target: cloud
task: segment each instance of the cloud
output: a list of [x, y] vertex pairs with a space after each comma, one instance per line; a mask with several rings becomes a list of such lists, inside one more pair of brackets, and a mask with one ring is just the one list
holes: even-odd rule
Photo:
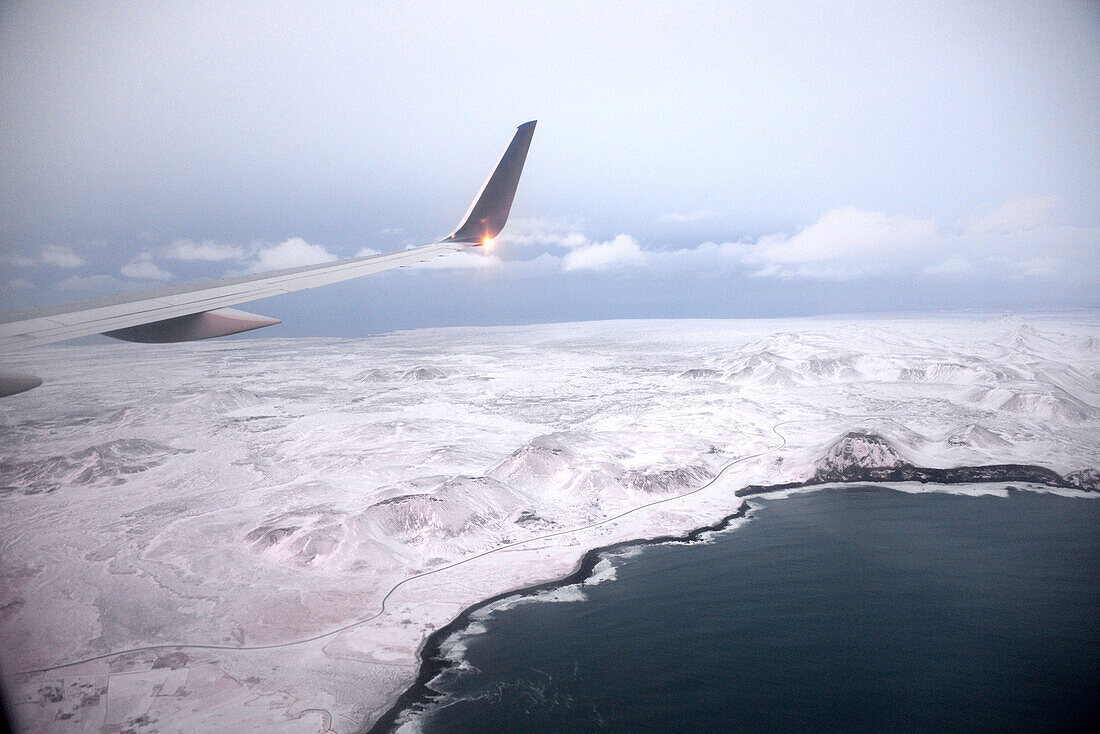
[[706, 242], [694, 247], [665, 250], [643, 250], [634, 254], [654, 268], [710, 274], [744, 272], [761, 277], [843, 280], [912, 267], [913, 261], [926, 261], [936, 237], [937, 227], [933, 221], [909, 216], [896, 216], [846, 207], [828, 212], [817, 221], [793, 235], [778, 233], [763, 236], [754, 241], [722, 242]]
[[[931, 218], [846, 207], [832, 210], [790, 234], [779, 232], [737, 241], [707, 242], [678, 247], [644, 246], [632, 235], [623, 233], [608, 241], [592, 241], [575, 222], [548, 219], [520, 219], [510, 223], [509, 234], [495, 240], [492, 252], [468, 250], [413, 266], [416, 270], [482, 272], [500, 278], [552, 279], [569, 272], [609, 273], [633, 268], [635, 278], [677, 277], [685, 280], [742, 277], [843, 281], [864, 278], [917, 279], [922, 287], [935, 287], [937, 279], [954, 282], [1001, 280], [1008, 283], [1041, 279], [1062, 287], [1092, 290], [1100, 280], [1100, 227], [1067, 226], [1051, 222], [1053, 197], [1013, 201], [945, 228]], [[118, 268], [119, 277], [101, 276], [68, 279], [60, 283], [38, 282], [33, 286], [20, 277], [8, 283], [9, 290], [43, 287], [89, 295], [131, 290], [145, 282], [173, 279], [160, 258], [211, 264], [229, 261], [237, 272], [262, 272], [337, 260], [337, 256], [324, 247], [296, 237], [277, 243], [254, 242], [240, 245], [215, 241], [176, 240], [155, 257], [145, 252]], [[70, 248], [48, 247], [33, 256], [6, 255], [7, 264], [73, 266], [84, 261]], [[378, 254], [374, 248], [362, 248], [357, 257]]]
[[[692, 273], [697, 277], [716, 277], [740, 273], [764, 278], [834, 280], [921, 274], [932, 277], [976, 277], [1012, 280], [1025, 277], [1095, 281], [1100, 270], [1100, 229], [1044, 224], [1049, 197], [1022, 204], [1016, 201], [998, 209], [996, 233], [988, 228], [953, 230], [943, 228], [932, 219], [845, 207], [826, 212], [821, 218], [792, 235], [777, 233], [739, 242], [705, 242], [696, 246], [673, 249], [643, 248], [627, 234], [609, 243], [588, 244], [575, 248], [561, 259], [562, 270], [607, 270], [624, 265], [645, 266], [654, 273]], [[509, 269], [521, 265], [515, 261], [505, 261]]]
[[147, 253], [143, 253], [134, 260], [124, 265], [120, 269], [120, 273], [124, 276], [128, 278], [144, 280], [157, 280], [161, 281], [170, 280], [174, 277], [170, 272], [164, 270], [151, 261], [151, 256]]
[[211, 240], [196, 242], [190, 240], [182, 239], [172, 243], [164, 253], [166, 258], [181, 261], [218, 262], [229, 260], [239, 260], [244, 258], [245, 252], [241, 246], [222, 243]]
[[1010, 262], [1007, 264], [1022, 276], [1034, 278], [1049, 278], [1058, 275], [1064, 269], [1064, 264], [1062, 260], [1057, 258], [1034, 258], [1029, 260]]
[[562, 265], [564, 271], [591, 270], [605, 270], [621, 267], [641, 266], [646, 262], [646, 255], [633, 237], [625, 234], [621, 234], [611, 241], [580, 246], [571, 251], [563, 258]]
[[45, 247], [35, 256], [30, 257], [20, 254], [11, 254], [0, 257], [2, 261], [16, 267], [26, 268], [43, 265], [66, 268], [74, 268], [83, 266], [86, 262], [69, 247], [50, 245]]
[[767, 236], [760, 239], [752, 249], [745, 251], [745, 260], [749, 264], [758, 266], [757, 274], [789, 278], [796, 277], [839, 279], [879, 272], [895, 262], [897, 253], [910, 254], [916, 249], [926, 248], [935, 238], [937, 227], [933, 221], [909, 216], [891, 216], [881, 212], [871, 212], [848, 207], [830, 211], [813, 224], [791, 237], [781, 234]]
[[24, 268], [38, 265], [38, 260], [21, 255], [7, 255], [2, 258], [3, 261], [15, 267], [19, 267]]
[[466, 250], [453, 253], [443, 256], [430, 259], [410, 266], [410, 269], [421, 270], [442, 270], [471, 269], [480, 270], [499, 267], [503, 264], [501, 259], [498, 255], [479, 251], [475, 252]]
[[982, 233], [1005, 234], [1016, 232], [1033, 230], [1042, 225], [1049, 223], [1057, 202], [1056, 197], [1050, 196], [1019, 199], [1007, 203], [983, 215], [971, 217], [967, 222], [966, 231], [976, 234]]
[[[338, 259], [337, 255], [330, 252], [324, 246], [311, 244], [299, 237], [293, 237], [276, 244], [258, 242], [242, 245], [209, 240], [199, 242], [183, 239], [173, 242], [164, 253], [165, 257], [175, 260], [197, 262], [252, 261], [247, 268], [247, 272], [261, 272], [321, 263]], [[362, 248], [354, 257], [379, 254], [378, 250], [371, 248]]]
[[708, 210], [700, 210], [686, 213], [673, 212], [660, 217], [656, 221], [661, 222], [688, 223], [715, 218], [722, 216], [720, 213]]
[[943, 275], [958, 274], [968, 272], [971, 268], [969, 260], [967, 258], [959, 256], [953, 256], [937, 264], [926, 266], [923, 270], [924, 274], [935, 275]]
[[52, 245], [45, 247], [40, 254], [40, 259], [43, 264], [67, 268], [73, 268], [83, 266], [85, 261], [70, 248]]
[[550, 218], [537, 218], [529, 219], [519, 218], [509, 222], [506, 230], [495, 240], [495, 244], [504, 247], [521, 246], [546, 246], [574, 248], [589, 244], [588, 240], [580, 231], [577, 223], [557, 220]]
[[247, 271], [255, 273], [316, 264], [336, 260], [337, 256], [328, 251], [324, 246], [311, 244], [301, 238], [295, 237], [278, 244], [260, 248], [256, 253], [256, 258]]
[[21, 278], [16, 278], [5, 283], [5, 288], [13, 290], [28, 290], [33, 288], [34, 284], [29, 280]]

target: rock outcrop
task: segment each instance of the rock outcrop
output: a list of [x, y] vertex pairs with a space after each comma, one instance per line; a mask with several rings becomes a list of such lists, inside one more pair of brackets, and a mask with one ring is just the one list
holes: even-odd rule
[[1091, 491], [1100, 492], [1100, 470], [1092, 468], [1088, 468], [1070, 472], [1065, 475], [1065, 480], [1070, 486], [1087, 491]]
[[919, 467], [904, 459], [886, 439], [876, 434], [863, 431], [852, 431], [839, 438], [814, 465], [816, 472], [806, 481], [767, 486], [751, 485], [737, 492], [737, 496], [745, 496], [772, 491], [832, 483], [881, 482], [911, 482], [950, 484], [997, 482], [1014, 482], [1040, 484], [1049, 486], [1100, 491], [1100, 473], [1093, 469], [1078, 470], [1064, 477], [1051, 469], [1035, 465], [1003, 464], [941, 468]]

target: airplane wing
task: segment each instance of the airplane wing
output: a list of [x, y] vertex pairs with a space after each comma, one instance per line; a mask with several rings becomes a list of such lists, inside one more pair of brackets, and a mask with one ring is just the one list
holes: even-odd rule
[[[157, 290], [123, 296], [0, 314], [0, 353], [100, 333], [123, 340], [153, 343], [188, 341], [228, 335], [276, 324], [279, 320], [228, 308], [233, 305], [290, 292], [330, 284], [424, 261], [468, 248], [481, 246], [499, 234], [506, 222], [536, 124], [534, 120], [521, 125], [454, 233], [436, 243], [400, 251]], [[41, 385], [41, 379], [28, 375], [0, 374], [0, 398]]]

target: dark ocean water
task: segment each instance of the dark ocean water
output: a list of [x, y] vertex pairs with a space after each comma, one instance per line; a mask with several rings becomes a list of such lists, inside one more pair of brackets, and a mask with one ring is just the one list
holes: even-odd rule
[[427, 733], [457, 732], [996, 731], [1100, 731], [1100, 564], [1100, 501], [1016, 492], [1006, 498], [902, 493], [860, 486], [764, 503], [747, 525], [704, 544], [650, 546], [632, 557], [616, 559], [617, 580], [586, 589], [586, 601], [522, 604], [488, 616], [488, 633], [469, 637], [466, 659], [478, 672], [449, 673], [438, 683], [446, 697], [420, 721]]

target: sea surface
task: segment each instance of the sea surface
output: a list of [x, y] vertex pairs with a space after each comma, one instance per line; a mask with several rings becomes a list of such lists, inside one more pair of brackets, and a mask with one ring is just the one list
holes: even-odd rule
[[432, 733], [453, 732], [1000, 731], [1100, 731], [1100, 501], [1010, 490], [1008, 497], [899, 492], [861, 485], [756, 504], [751, 522], [702, 543], [651, 545], [613, 561], [617, 580], [555, 594], [570, 601], [523, 603], [492, 612], [479, 623], [486, 631], [461, 637], [465, 662], [434, 683], [444, 695], [410, 727]]

